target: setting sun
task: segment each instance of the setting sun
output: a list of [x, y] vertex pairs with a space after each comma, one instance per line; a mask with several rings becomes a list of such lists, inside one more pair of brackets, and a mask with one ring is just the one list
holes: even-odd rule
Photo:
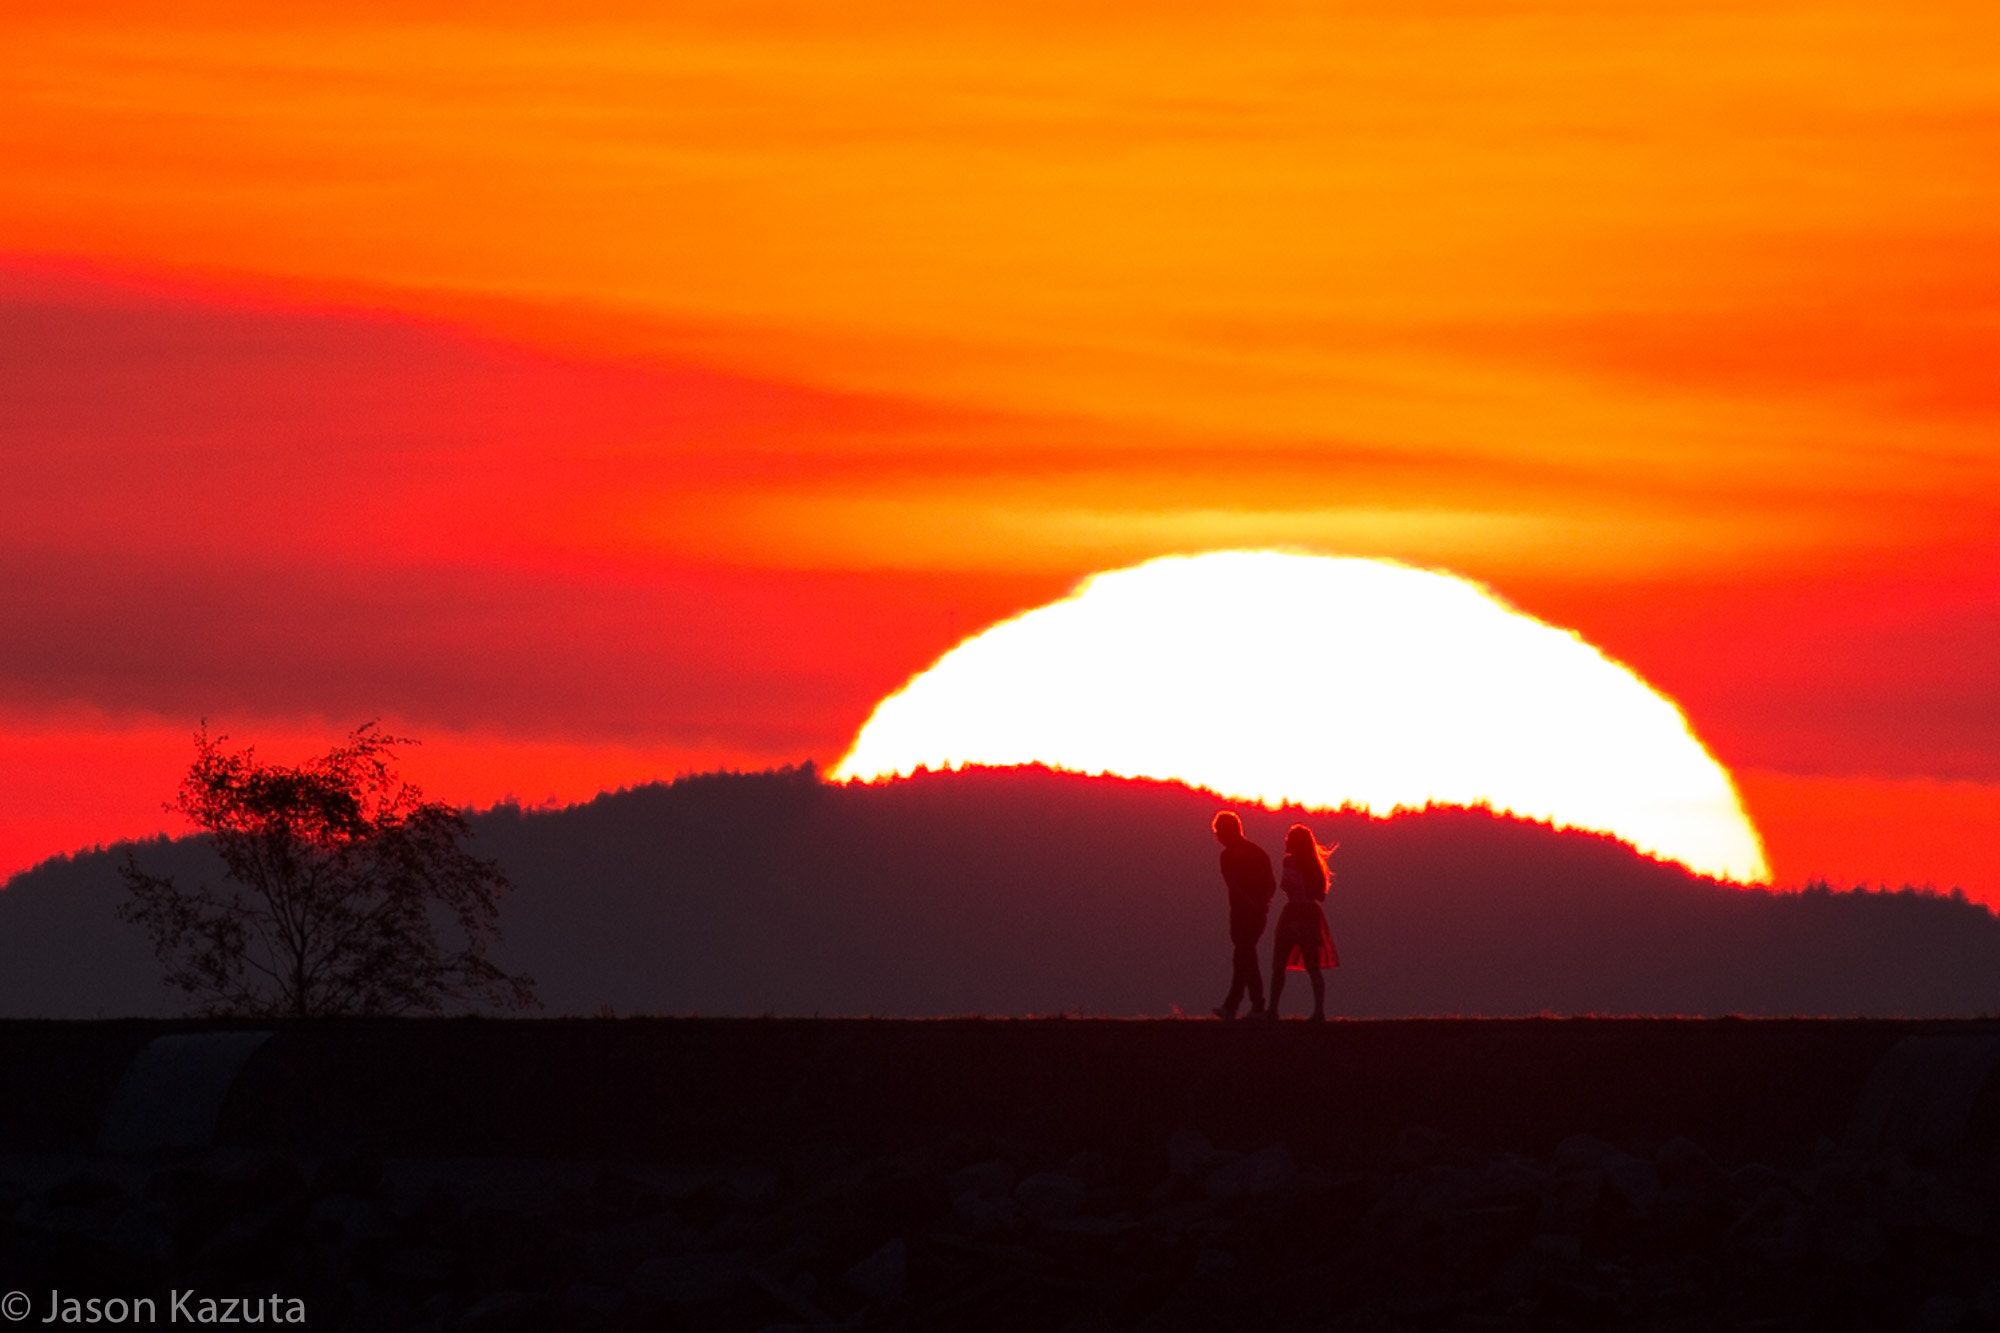
[[1769, 878], [1761, 846], [1729, 778], [1671, 702], [1577, 636], [1512, 610], [1474, 583], [1385, 561], [1241, 551], [1165, 558], [1087, 579], [1071, 596], [990, 628], [959, 645], [877, 707], [834, 776], [865, 779], [945, 766], [1043, 764], [1074, 771], [1183, 781], [1237, 799], [1370, 809], [1477, 803], [1566, 826], [1613, 833], [1644, 851], [1742, 882]]

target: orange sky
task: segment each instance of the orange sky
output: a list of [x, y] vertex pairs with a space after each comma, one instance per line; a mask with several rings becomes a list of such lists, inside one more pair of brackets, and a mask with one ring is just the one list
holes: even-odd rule
[[1397, 556], [1483, 578], [1530, 611], [1581, 630], [1675, 697], [1742, 785], [1782, 878], [1936, 879], [2000, 901], [2000, 385], [1999, 12], [1976, 4], [1574, 4], [735, 6], [324, 5], [11, 3], [0, 21], [0, 551], [15, 572], [0, 607], [0, 867], [155, 827], [196, 719], [305, 750], [378, 714], [428, 740], [419, 761], [455, 799], [568, 797], [679, 768], [835, 757], [873, 702], [965, 632], [1058, 593], [1083, 572], [1168, 551], [1254, 544]]

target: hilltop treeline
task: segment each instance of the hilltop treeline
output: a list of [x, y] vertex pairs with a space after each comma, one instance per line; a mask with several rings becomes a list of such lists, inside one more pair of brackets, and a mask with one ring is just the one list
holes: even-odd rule
[[[627, 790], [555, 812], [499, 807], [474, 817], [475, 850], [499, 860], [517, 886], [503, 908], [503, 963], [535, 974], [548, 1011], [713, 1014], [1205, 1014], [1228, 982], [1227, 937], [1209, 820], [1217, 799], [1177, 785], [1019, 769], [932, 773], [874, 786], [826, 784], [811, 768], [709, 775]], [[1559, 1013], [1963, 1015], [2000, 1012], [2000, 920], [1960, 897], [1917, 891], [1746, 891], [1640, 855], [1617, 840], [1463, 808], [1370, 817], [1365, 813], [1242, 809], [1248, 833], [1272, 850], [1293, 820], [1310, 822], [1322, 843], [1339, 842], [1328, 912], [1344, 964], [1330, 979], [1330, 1009], [1348, 1016]], [[15, 878], [0, 895], [0, 1014], [84, 1016], [170, 1012], [144, 938], [115, 917], [122, 848], [51, 862]], [[148, 869], [213, 875], [213, 855], [193, 838], [133, 848]]]

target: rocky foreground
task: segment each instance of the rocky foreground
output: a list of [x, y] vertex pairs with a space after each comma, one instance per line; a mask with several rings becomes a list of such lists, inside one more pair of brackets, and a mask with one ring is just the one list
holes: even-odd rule
[[[282, 1089], [314, 1102], [312, 1071], [356, 1032], [272, 1038], [236, 1085], [213, 1146], [117, 1153], [47, 1143], [0, 1158], [0, 1290], [26, 1292], [38, 1323], [58, 1297], [153, 1298], [165, 1323], [174, 1293], [302, 1302], [310, 1327], [444, 1331], [831, 1328], [1052, 1329], [1981, 1329], [2000, 1326], [2000, 1138], [1993, 1131], [2000, 1038], [1983, 1026], [1515, 1025], [1237, 1033], [1209, 1023], [1142, 1037], [1140, 1025], [1010, 1025], [992, 1033], [860, 1024], [848, 1030], [701, 1029], [705, 1050], [831, 1041], [867, 1078], [845, 1084], [825, 1065], [794, 1070], [789, 1102], [716, 1101], [721, 1073], [679, 1050], [686, 1107], [656, 1106], [669, 1138], [648, 1140], [621, 1106], [611, 1135], [588, 1104], [646, 1079], [630, 1055], [692, 1034], [593, 1036], [625, 1063], [561, 1090], [622, 1154], [482, 1154], [532, 1121], [467, 1123], [463, 1154], [395, 1142], [393, 1116], [342, 1145], [326, 1141], [331, 1122], [249, 1105]], [[1516, 1043], [1507, 1070], [1541, 1048], [1546, 1062], [1521, 1076], [1546, 1080], [1564, 1049], [1584, 1055], [1568, 1098], [1479, 1083], [1462, 1059], [1433, 1117], [1378, 1134], [1382, 1119], [1326, 1109], [1322, 1128], [1264, 1138], [1243, 1138], [1259, 1101], [1292, 1084], [1282, 1066], [1305, 1052], [1348, 1055], [1351, 1074], [1372, 1041], [1431, 1072], [1446, 1046]], [[1606, 1100], [1606, 1086], [1631, 1082], [1618, 1060], [1672, 1052], [1692, 1028], [1808, 1094], [1796, 1109], [1717, 1084], [1685, 1058], [1644, 1104]], [[1206, 1053], [1160, 1076], [1234, 1079], [1163, 1102], [1137, 1077], [1129, 1106], [1106, 1102], [1107, 1071], [1078, 1061], [1135, 1042]], [[1039, 1051], [1076, 1085], [1041, 1087], [1033, 1117], [987, 1099], [942, 1116], [937, 1091], [1007, 1077], [1006, 1050]], [[983, 1072], [906, 1066], [870, 1048], [916, 1041], [935, 1064], [956, 1044], [983, 1058]], [[321, 1070], [361, 1097], [379, 1074], [344, 1060]], [[1372, 1104], [1408, 1110], [1426, 1100], [1386, 1087]], [[441, 1024], [416, 1045], [469, 1041]], [[1846, 1077], [1842, 1104], [1810, 1119]], [[385, 1053], [405, 1029], [377, 1029]], [[1557, 1132], [1564, 1106], [1581, 1122]]]
[[1172, 1136], [1164, 1162], [1083, 1153], [1052, 1161], [1027, 1144], [986, 1140], [870, 1159], [751, 1163], [700, 1169], [611, 1164], [300, 1157], [231, 1148], [150, 1161], [39, 1157], [0, 1163], [0, 1283], [29, 1293], [40, 1321], [49, 1296], [156, 1296], [164, 1320], [173, 1291], [303, 1301], [312, 1328], [444, 1330], [862, 1328], [1073, 1329], [1353, 1328], [1374, 1329], [1822, 1328], [1943, 1330], [2000, 1327], [2000, 1182], [1989, 1167], [1944, 1167], [1890, 1154], [1857, 1168], [1828, 1144], [1815, 1164], [1788, 1172], [1761, 1161], [1727, 1166], [1684, 1137], [1636, 1153], [1583, 1134], [1565, 1139], [1548, 1158], [1475, 1151], [1413, 1126], [1380, 1171], [1332, 1173], [1302, 1166], [1284, 1143], [1246, 1153], [1220, 1149], [1192, 1129]]

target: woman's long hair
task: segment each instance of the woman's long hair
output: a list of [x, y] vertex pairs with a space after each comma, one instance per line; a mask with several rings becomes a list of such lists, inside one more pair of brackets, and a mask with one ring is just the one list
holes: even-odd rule
[[1284, 845], [1288, 861], [1296, 861], [1306, 874], [1318, 873], [1320, 889], [1324, 890], [1330, 884], [1330, 876], [1325, 858], [1335, 847], [1320, 847], [1309, 827], [1302, 824], [1294, 824], [1287, 833]]

